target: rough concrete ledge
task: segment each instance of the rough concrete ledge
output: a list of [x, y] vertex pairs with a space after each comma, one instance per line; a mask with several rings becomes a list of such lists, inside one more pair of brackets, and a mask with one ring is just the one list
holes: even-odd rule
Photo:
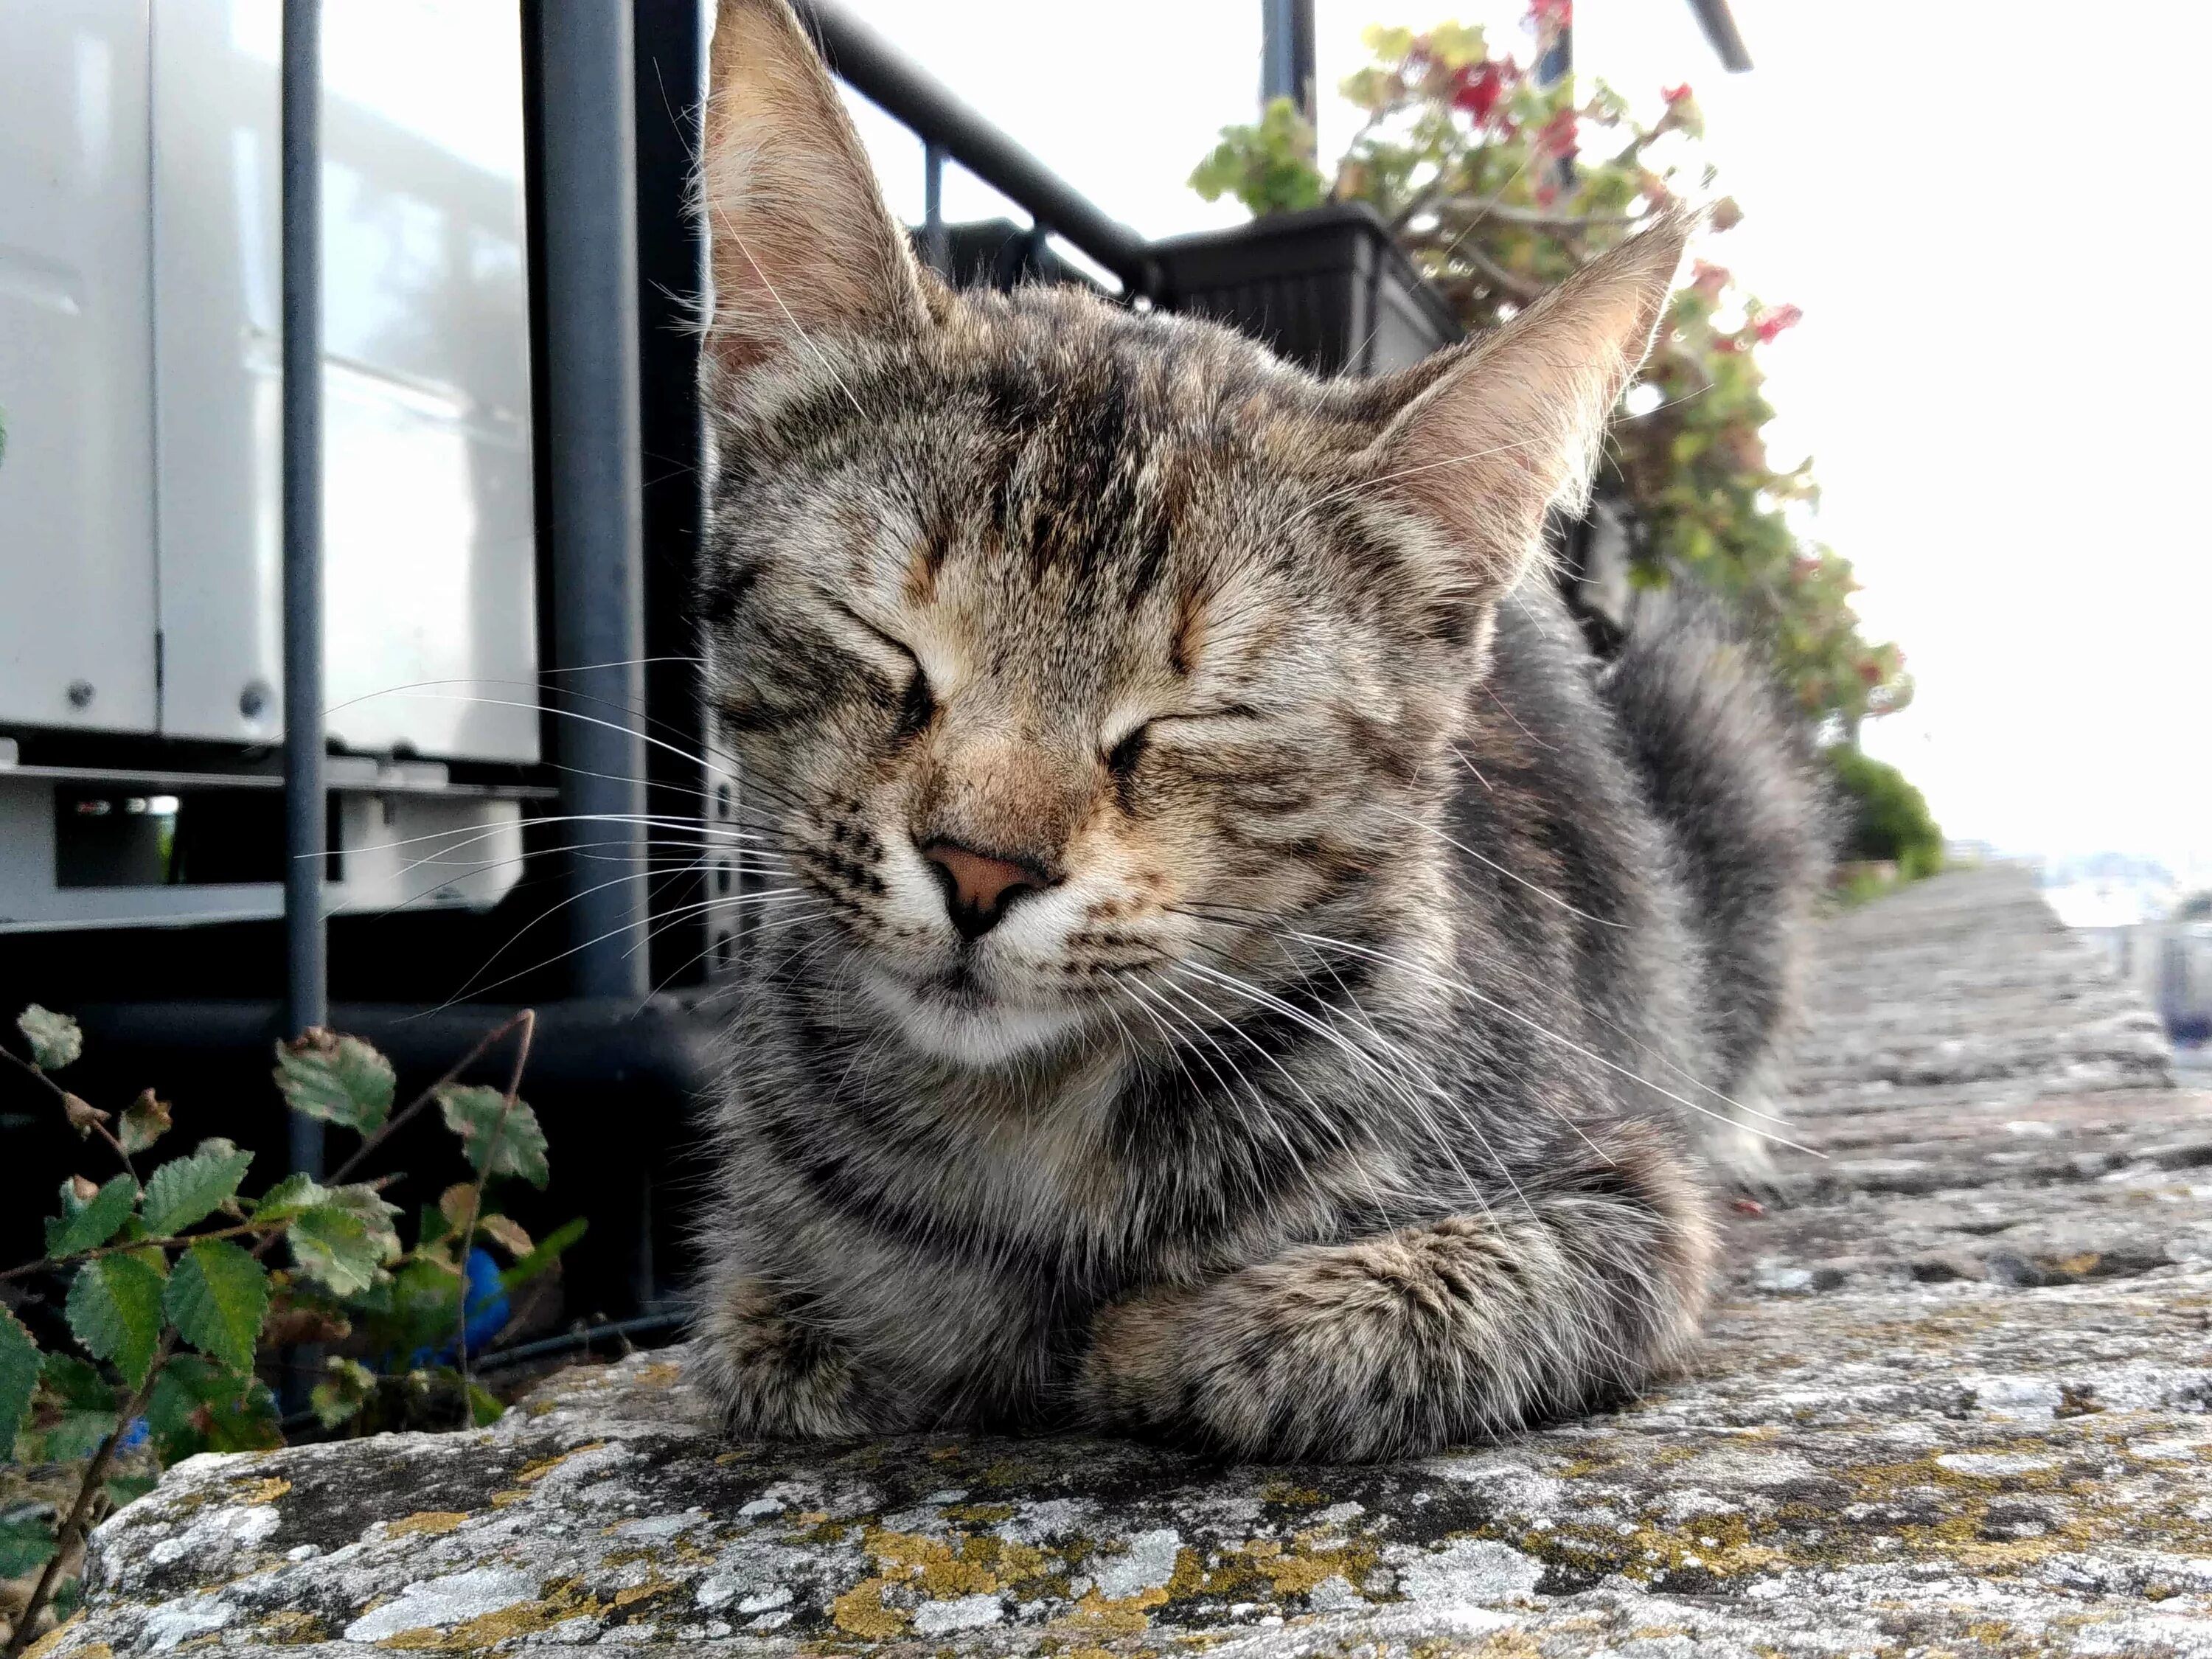
[[2051, 921], [2022, 876], [2002, 870], [1945, 877], [1831, 923], [1795, 1111], [1812, 1156], [1786, 1161], [1793, 1205], [1735, 1218], [1733, 1277], [1693, 1371], [1624, 1413], [1437, 1459], [1386, 1468], [1217, 1468], [1127, 1443], [927, 1437], [828, 1449], [728, 1444], [698, 1428], [681, 1349], [568, 1375], [490, 1430], [190, 1461], [94, 1536], [88, 1610], [45, 1648], [84, 1659], [170, 1650], [501, 1651], [579, 1643], [676, 1644], [692, 1652], [1440, 1654], [1684, 1656], [2023, 1653], [2212, 1655], [2212, 1097], [2172, 1091], [2157, 1029]]

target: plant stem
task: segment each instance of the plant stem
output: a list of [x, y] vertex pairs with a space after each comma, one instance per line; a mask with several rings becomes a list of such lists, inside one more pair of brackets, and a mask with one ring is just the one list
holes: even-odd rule
[[[460, 1074], [518, 1027], [526, 1026], [534, 1030], [535, 1009], [524, 1009], [487, 1033], [461, 1058], [364, 1141], [328, 1180], [330, 1185], [343, 1184], [350, 1175], [394, 1133], [423, 1109], [434, 1098], [438, 1091], [457, 1080]], [[522, 1052], [526, 1055], [529, 1040], [526, 1037]]]
[[505, 1126], [514, 1109], [534, 1036], [535, 1010], [526, 1009], [517, 1017], [521, 1034], [500, 1113], [486, 1146], [485, 1164], [473, 1185], [458, 1256], [461, 1278], [457, 1324], [457, 1366], [460, 1384], [461, 1427], [473, 1426], [473, 1408], [471, 1398], [468, 1345], [469, 1295], [469, 1262], [483, 1195]]
[[59, 1258], [37, 1261], [0, 1272], [0, 1282], [45, 1271], [63, 1269], [107, 1255], [149, 1249], [173, 1249], [186, 1248], [202, 1240], [234, 1237], [259, 1231], [252, 1223], [242, 1223], [237, 1225], [194, 1235], [117, 1242]]
[[[144, 1381], [118, 1409], [115, 1426], [90, 1459], [70, 1510], [56, 1532], [56, 1545], [24, 1606], [0, 1659], [21, 1659], [41, 1612], [50, 1604], [64, 1558], [84, 1537], [117, 1448], [131, 1424], [143, 1413], [161, 1370], [176, 1350], [179, 1334], [170, 1325], [161, 1334]], [[491, 1142], [494, 1147], [514, 1105], [534, 1036], [535, 1010], [526, 1008], [501, 1024], [365, 1141], [330, 1179], [330, 1185], [343, 1185], [362, 1164], [458, 1077], [508, 1034], [519, 1029], [522, 1034]], [[464, 1427], [471, 1422], [466, 1354], [466, 1255], [486, 1177], [480, 1175], [475, 1187], [462, 1262], [460, 1368]], [[255, 1231], [250, 1223], [185, 1238], [136, 1241], [98, 1249], [67, 1260], [78, 1262], [124, 1249], [184, 1247], [199, 1238], [226, 1237]], [[48, 1091], [65, 1109], [70, 1096], [40, 1068], [0, 1044], [0, 1055]], [[289, 1231], [289, 1224], [279, 1224], [264, 1233], [250, 1252], [258, 1261]], [[128, 1155], [103, 1125], [95, 1124], [131, 1176], [137, 1182]], [[42, 1261], [0, 1273], [0, 1279], [63, 1264]]]
[[[0, 1042], [0, 1055], [27, 1076], [46, 1089], [67, 1115], [70, 1102], [76, 1097], [58, 1083], [36, 1063], [26, 1060]], [[112, 1149], [135, 1185], [140, 1185], [132, 1161], [118, 1139], [111, 1133], [104, 1122], [95, 1121], [90, 1127]]]

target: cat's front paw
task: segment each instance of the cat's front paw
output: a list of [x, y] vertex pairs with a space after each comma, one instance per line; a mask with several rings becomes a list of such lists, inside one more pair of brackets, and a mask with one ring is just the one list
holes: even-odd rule
[[739, 1277], [720, 1286], [702, 1321], [700, 1376], [718, 1407], [726, 1432], [742, 1438], [829, 1439], [860, 1437], [871, 1431], [857, 1404], [854, 1367], [842, 1344], [797, 1314], [775, 1290], [754, 1277]]

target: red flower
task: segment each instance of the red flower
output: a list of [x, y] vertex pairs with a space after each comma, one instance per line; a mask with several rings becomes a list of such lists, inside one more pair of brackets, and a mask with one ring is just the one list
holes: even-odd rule
[[1693, 262], [1692, 287], [1708, 304], [1717, 303], [1723, 291], [1732, 279], [1731, 273], [1725, 268], [1698, 259]]
[[1555, 112], [1535, 135], [1534, 142], [1539, 154], [1563, 160], [1572, 159], [1578, 152], [1577, 112], [1571, 108], [1563, 108]]
[[1770, 343], [1783, 332], [1798, 324], [1803, 319], [1801, 308], [1794, 305], [1785, 305], [1764, 316], [1756, 325], [1755, 332], [1761, 343]]
[[1537, 204], [1540, 207], [1548, 209], [1555, 204], [1559, 195], [1559, 185], [1547, 179], [1536, 186], [1534, 194]]
[[1689, 100], [1692, 97], [1692, 88], [1686, 82], [1674, 87], [1662, 89], [1662, 98], [1670, 107]]
[[1504, 92], [1518, 75], [1514, 64], [1509, 60], [1486, 60], [1479, 65], [1462, 68], [1454, 76], [1452, 100], [1454, 106], [1469, 113], [1480, 123], [1486, 123]]
[[1528, 26], [1539, 33], [1556, 33], [1572, 27], [1572, 0], [1533, 0], [1526, 21]]

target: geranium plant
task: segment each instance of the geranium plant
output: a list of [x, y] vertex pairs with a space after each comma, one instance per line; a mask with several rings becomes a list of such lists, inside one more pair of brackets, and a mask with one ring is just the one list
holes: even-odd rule
[[[1687, 196], [1709, 204], [1710, 229], [1725, 233], [1741, 216], [1698, 152], [1704, 119], [1689, 85], [1665, 88], [1642, 116], [1602, 81], [1580, 91], [1571, 76], [1542, 85], [1534, 71], [1568, 25], [1571, 0], [1541, 0], [1528, 15], [1526, 58], [1493, 46], [1481, 28], [1449, 22], [1425, 31], [1375, 27], [1364, 36], [1375, 60], [1345, 81], [1340, 90], [1366, 116], [1331, 177], [1316, 163], [1312, 132], [1287, 100], [1278, 100], [1257, 125], [1230, 127], [1191, 181], [1209, 199], [1232, 193], [1260, 215], [1329, 201], [1369, 202], [1470, 329], [1492, 326], [1628, 234], [1642, 218]], [[1838, 735], [1854, 734], [1861, 720], [1903, 708], [1912, 689], [1897, 647], [1864, 639], [1849, 599], [1856, 586], [1848, 561], [1802, 533], [1792, 507], [1818, 501], [1808, 463], [1778, 468], [1762, 435], [1774, 412], [1765, 398], [1759, 355], [1802, 319], [1796, 306], [1771, 306], [1742, 291], [1724, 265], [1699, 261], [1614, 432], [1602, 485], [1623, 496], [1644, 529], [1632, 576], [1654, 586], [1685, 571], [1731, 600], [1761, 640], [1805, 714]]]

